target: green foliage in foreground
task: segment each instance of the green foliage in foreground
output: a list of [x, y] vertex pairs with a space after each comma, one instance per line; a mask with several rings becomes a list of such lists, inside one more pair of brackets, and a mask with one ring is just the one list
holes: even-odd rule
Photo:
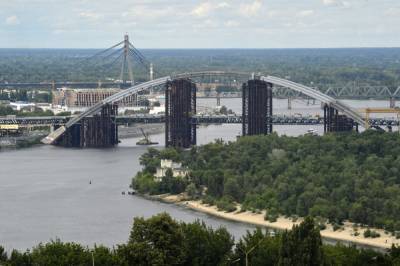
[[[241, 203], [245, 209], [257, 211], [265, 210], [273, 216], [280, 214], [291, 216], [296, 215], [304, 217], [309, 215], [327, 218], [332, 223], [340, 224], [346, 219], [365, 225], [383, 228], [392, 232], [400, 230], [400, 136], [396, 133], [381, 133], [374, 131], [368, 131], [363, 133], [329, 134], [321, 137], [311, 136], [292, 137], [272, 135], [264, 136], [242, 137], [237, 142], [224, 143], [220, 141], [202, 146], [194, 147], [189, 151], [179, 151], [173, 156], [192, 170], [187, 183], [201, 192], [206, 191], [202, 196], [206, 201], [215, 203], [222, 200], [226, 206], [226, 199]], [[153, 167], [163, 156], [163, 152], [151, 151], [142, 157], [143, 170], [134, 181], [134, 185], [145, 191], [143, 184], [153, 180], [151, 176]], [[167, 154], [174, 154], [169, 150]], [[146, 178], [141, 174], [145, 172]]]
[[225, 228], [219, 228], [215, 230], [198, 221], [191, 223], [176, 222], [166, 212], [147, 219], [141, 218], [135, 218], [128, 242], [117, 246], [111, 249], [103, 246], [97, 246], [89, 248], [76, 243], [64, 243], [58, 240], [36, 246], [24, 252], [14, 250], [8, 255], [0, 245], [0, 265], [9, 266], [25, 266], [44, 265], [48, 266], [91, 265], [112, 265], [118, 266], [137, 265], [258, 265], [266, 266], [271, 265], [305, 265], [351, 265], [400, 265], [400, 248], [392, 247], [385, 255], [371, 250], [360, 250], [353, 247], [346, 247], [341, 245], [331, 246], [322, 245], [321, 237], [312, 218], [306, 218], [304, 222], [290, 230], [274, 236], [259, 228], [253, 232], [249, 232], [235, 244], [233, 238]]

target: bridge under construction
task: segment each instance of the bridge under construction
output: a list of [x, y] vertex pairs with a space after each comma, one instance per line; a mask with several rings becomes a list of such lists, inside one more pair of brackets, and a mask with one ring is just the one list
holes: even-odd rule
[[[124, 40], [109, 48], [100, 52], [85, 60], [89, 60], [94, 57], [100, 57], [106, 59], [113, 59], [112, 63], [121, 60], [121, 69], [118, 81], [121, 87], [126, 88], [110, 96], [100, 100], [81, 113], [71, 118], [64, 124], [57, 125], [55, 130], [41, 141], [46, 144], [56, 144], [69, 147], [108, 147], [118, 144], [118, 107], [117, 103], [126, 98], [150, 90], [155, 87], [164, 88], [166, 103], [164, 121], [166, 130], [165, 135], [165, 142], [167, 146], [186, 148], [196, 144], [196, 124], [205, 119], [196, 116], [196, 79], [207, 77], [235, 77], [235, 80], [243, 80], [242, 93], [242, 114], [240, 119], [231, 119], [231, 121], [241, 121], [243, 135], [269, 134], [273, 132], [274, 119], [272, 98], [278, 87], [282, 91], [291, 91], [297, 94], [320, 101], [323, 105], [324, 111], [323, 123], [325, 132], [334, 132], [358, 130], [358, 126], [366, 126], [365, 118], [359, 113], [346, 104], [328, 94], [341, 95], [343, 91], [332, 90], [325, 94], [316, 88], [307, 86], [274, 76], [261, 75], [231, 71], [214, 71], [192, 72], [170, 75], [163, 75], [155, 71], [151, 63], [129, 42], [129, 37], [125, 35]], [[135, 63], [141, 65], [149, 71], [149, 81], [139, 83], [135, 82], [131, 66]], [[59, 84], [52, 82], [53, 87]], [[64, 83], [65, 86], [73, 83]], [[10, 87], [14, 84], [5, 84]], [[382, 93], [388, 93], [384, 89]]]
[[[64, 135], [75, 135], [75, 139], [84, 135], [82, 127], [86, 119], [104, 112], [104, 109], [130, 95], [141, 92], [154, 86], [164, 86], [166, 93], [166, 145], [177, 147], [187, 148], [196, 143], [196, 128], [192, 120], [196, 113], [195, 83], [191, 79], [206, 75], [241, 75], [252, 76], [246, 73], [212, 71], [208, 72], [182, 73], [173, 77], [167, 76], [139, 84], [115, 94], [89, 108], [85, 111], [69, 120], [65, 125], [60, 127], [42, 141], [48, 145], [62, 142], [67, 146], [76, 146], [77, 142], [64, 142]], [[243, 99], [242, 103], [243, 109], [242, 119], [243, 135], [268, 134], [272, 132], [272, 111], [273, 111], [271, 90], [274, 85], [289, 87], [306, 95], [322, 102], [329, 111], [325, 114], [324, 123], [326, 132], [357, 130], [357, 125], [364, 125], [364, 118], [356, 111], [342, 102], [306, 86], [276, 77], [268, 76], [250, 78], [248, 82], [243, 85]], [[112, 143], [107, 139], [104, 143], [100, 143], [100, 147]], [[87, 142], [83, 140], [79, 142], [79, 147], [86, 147], [82, 144]], [[116, 124], [116, 117], [111, 118], [111, 124]], [[89, 130], [94, 133], [101, 128]]]

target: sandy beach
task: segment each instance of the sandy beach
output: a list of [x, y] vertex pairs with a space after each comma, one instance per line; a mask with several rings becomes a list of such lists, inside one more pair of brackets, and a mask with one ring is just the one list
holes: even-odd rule
[[[199, 201], [186, 200], [184, 196], [180, 195], [161, 195], [156, 197], [166, 202], [178, 204], [196, 211], [202, 212], [214, 216], [233, 221], [280, 230], [290, 230], [295, 224], [299, 224], [302, 220], [300, 217], [295, 223], [291, 219], [283, 217], [279, 217], [277, 221], [272, 223], [264, 220], [265, 212], [259, 213], [259, 214], [246, 211], [247, 212], [240, 212], [238, 211], [229, 213], [218, 210], [216, 206], [211, 206], [203, 204]], [[384, 230], [381, 229], [369, 228], [381, 234], [379, 238], [366, 238], [362, 235], [367, 228], [358, 227], [356, 231], [360, 234], [355, 237], [355, 230], [352, 223], [346, 222], [342, 228], [336, 231], [333, 231], [333, 227], [329, 224], [326, 225], [326, 229], [321, 231], [321, 236], [326, 239], [340, 242], [349, 243], [349, 242], [370, 247], [383, 249], [390, 248], [393, 244], [400, 245], [400, 239], [397, 239], [389, 234], [386, 234]]]

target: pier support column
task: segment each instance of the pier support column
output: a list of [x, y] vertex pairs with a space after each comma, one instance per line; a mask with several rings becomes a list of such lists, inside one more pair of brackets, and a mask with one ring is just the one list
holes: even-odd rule
[[288, 110], [291, 110], [292, 108], [292, 99], [289, 95], [288, 100]]
[[258, 79], [253, 79], [244, 84], [242, 90], [242, 132], [243, 136], [248, 135], [255, 135], [268, 134], [272, 133], [272, 112], [273, 108], [272, 93], [272, 84]]
[[118, 127], [116, 121], [116, 117], [118, 114], [118, 106], [114, 104], [114, 105], [107, 104], [101, 109], [100, 113], [96, 114], [92, 117], [86, 117], [81, 120], [80, 123], [75, 124], [66, 130], [63, 136], [59, 138], [55, 144], [61, 146], [67, 147], [92, 148], [100, 148], [111, 147], [118, 144]]
[[339, 114], [338, 110], [337, 110], [333, 107], [325, 103], [324, 108], [324, 131], [325, 133], [332, 132], [343, 132], [355, 130], [358, 132], [358, 124], [357, 124], [351, 119], [344, 115]]
[[166, 109], [165, 114], [165, 144], [168, 148], [169, 146], [183, 148], [188, 148], [192, 145], [196, 145], [196, 124], [192, 123], [192, 118], [196, 113], [196, 85], [189, 79], [177, 79], [167, 83], [166, 88], [165, 107]]
[[389, 101], [390, 101], [390, 108], [395, 108], [396, 106], [396, 101], [394, 97], [391, 97]]

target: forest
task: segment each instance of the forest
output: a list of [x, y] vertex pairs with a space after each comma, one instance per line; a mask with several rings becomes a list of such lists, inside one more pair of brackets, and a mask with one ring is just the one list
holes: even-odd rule
[[[317, 85], [322, 89], [328, 86], [342, 86], [350, 83], [358, 86], [369, 85], [388, 86], [392, 91], [400, 85], [400, 57], [399, 48], [372, 48], [356, 49], [351, 49], [157, 49], [140, 49], [148, 61], [153, 63], [157, 77], [179, 73], [204, 70], [225, 70], [260, 73], [285, 77], [299, 83]], [[119, 78], [121, 64], [113, 58], [87, 59], [101, 50], [94, 49], [0, 49], [0, 83], [7, 82], [34, 82], [57, 81], [89, 81], [96, 82], [100, 80], [115, 79]], [[148, 70], [137, 62], [133, 62], [133, 69], [135, 80], [139, 82], [149, 79]]]
[[[139, 159], [144, 168], [132, 179], [132, 187], [141, 193], [159, 194], [164, 193], [171, 193], [175, 194], [183, 192], [208, 204], [216, 205], [221, 209], [227, 211], [235, 210], [236, 203], [241, 203], [242, 209], [256, 212], [267, 210], [266, 220], [274, 221], [279, 214], [289, 217], [307, 216], [320, 217], [337, 226], [348, 220], [360, 225], [382, 228], [399, 237], [400, 223], [400, 138], [398, 133], [384, 133], [370, 130], [359, 134], [355, 133], [329, 134], [322, 136], [307, 136], [293, 137], [273, 135], [242, 137], [234, 142], [217, 141], [206, 145], [193, 147], [189, 150], [166, 149], [162, 150], [151, 149]], [[187, 177], [173, 177], [171, 171], [167, 171], [161, 182], [154, 181], [153, 175], [161, 159], [171, 159], [181, 163], [190, 170]]]
[[210, 265], [242, 265], [265, 266], [274, 265], [289, 266], [293, 265], [302, 266], [336, 265], [357, 266], [371, 265], [378, 266], [400, 265], [400, 248], [394, 246], [385, 253], [380, 253], [366, 249], [358, 249], [354, 246], [332, 245], [324, 245], [317, 227], [313, 219], [308, 217], [299, 225], [294, 226], [291, 231], [286, 231], [275, 234], [260, 228], [248, 233], [236, 242], [232, 235], [223, 227], [215, 229], [207, 226], [202, 221], [197, 221], [190, 223], [178, 222], [164, 212], [147, 219], [141, 218], [134, 219], [132, 228], [127, 242], [110, 248], [100, 245], [89, 248], [74, 242], [63, 242], [58, 239], [45, 243], [41, 243], [29, 250], [23, 251], [14, 250], [8, 252], [0, 245], [0, 265], [9, 266], [26, 266], [43, 265], [50, 266], [91, 265], [108, 266], [149, 265], [186, 265], [191, 266]]

